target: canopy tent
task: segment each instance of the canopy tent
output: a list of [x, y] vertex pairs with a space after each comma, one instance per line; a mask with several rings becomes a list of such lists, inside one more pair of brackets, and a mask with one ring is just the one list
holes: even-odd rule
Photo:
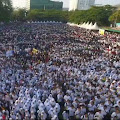
[[70, 23], [68, 22], [67, 24], [71, 26], [75, 26], [86, 29], [93, 30], [99, 30], [100, 29], [97, 24], [96, 21], [94, 25], [93, 26], [92, 21], [89, 25], [89, 22], [85, 23], [85, 21], [83, 24], [79, 24], [78, 26], [78, 24]]
[[81, 25], [80, 26], [81, 28], [85, 28], [86, 23], [85, 22]]
[[91, 30], [99, 30], [100, 29], [97, 24], [96, 22], [93, 26], [92, 21], [89, 25], [89, 22], [86, 23], [81, 24], [83, 25], [79, 25], [79, 27]]
[[89, 23], [88, 21], [84, 26], [84, 28], [88, 29]]
[[78, 25], [78, 27], [82, 27], [80, 26], [84, 23], [82, 23]]
[[88, 29], [91, 29], [93, 26], [92, 22], [88, 25]]
[[100, 29], [97, 24], [96, 22], [91, 28], [91, 30], [99, 30]]
[[77, 24], [68, 22], [67, 24], [71, 26], [75, 26], [79, 27], [79, 25]]

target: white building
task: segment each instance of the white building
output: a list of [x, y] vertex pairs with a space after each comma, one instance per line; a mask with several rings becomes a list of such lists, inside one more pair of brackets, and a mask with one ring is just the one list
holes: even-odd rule
[[96, 0], [95, 3], [96, 4], [109, 5], [113, 5], [111, 6], [115, 5], [120, 4], [120, 0]]
[[29, 10], [30, 10], [30, 0], [26, 0], [26, 9]]
[[13, 8], [17, 9], [20, 8], [24, 8], [28, 10], [30, 9], [30, 0], [11, 0], [12, 2]]
[[95, 0], [71, 0], [70, 3], [69, 11], [74, 10], [87, 10], [88, 9], [95, 4]]
[[78, 0], [70, 0], [69, 11], [74, 10], [76, 10], [78, 5]]

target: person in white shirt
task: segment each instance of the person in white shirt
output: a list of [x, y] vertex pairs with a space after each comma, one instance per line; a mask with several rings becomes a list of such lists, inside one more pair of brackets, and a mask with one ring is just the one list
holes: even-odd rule
[[45, 111], [42, 111], [40, 115], [40, 119], [42, 120], [46, 120], [47, 118], [47, 113], [46, 115]]
[[96, 112], [94, 116], [94, 119], [101, 120], [102, 120], [104, 116], [103, 115], [101, 112], [101, 110], [98, 111], [100, 112]]
[[89, 117], [87, 113], [86, 114], [81, 116], [81, 119], [84, 120], [89, 120]]
[[57, 102], [54, 108], [56, 111], [58, 115], [60, 111], [60, 106]]
[[35, 120], [36, 117], [34, 113], [32, 111], [31, 115], [30, 119], [31, 117], [31, 120]]
[[120, 110], [118, 109], [114, 112], [116, 112], [117, 119], [119, 120], [120, 118]]
[[59, 120], [57, 115], [55, 115], [50, 119], [53, 120]]
[[93, 120], [94, 118], [94, 112], [88, 112], [88, 116], [89, 120], [92, 119]]
[[94, 106], [94, 101], [91, 101], [90, 105], [89, 103], [88, 106], [89, 111], [94, 111], [96, 108], [95, 104]]
[[61, 103], [63, 99], [63, 95], [61, 91], [57, 96], [57, 101]]
[[64, 110], [62, 114], [63, 120], [69, 120], [69, 111], [67, 110], [65, 112]]
[[78, 120], [81, 118], [81, 106], [80, 108], [79, 106], [75, 112], [75, 118]]
[[75, 113], [75, 109], [73, 105], [70, 107], [68, 107], [69, 114], [69, 118], [72, 119], [74, 118]]

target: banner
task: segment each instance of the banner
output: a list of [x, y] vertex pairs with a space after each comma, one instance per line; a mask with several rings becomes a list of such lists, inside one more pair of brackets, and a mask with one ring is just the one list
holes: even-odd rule
[[99, 29], [99, 34], [104, 35], [105, 34], [105, 30], [103, 29]]

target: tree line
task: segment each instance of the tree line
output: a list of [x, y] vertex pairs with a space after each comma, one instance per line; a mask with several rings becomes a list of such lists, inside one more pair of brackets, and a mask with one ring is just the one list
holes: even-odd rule
[[120, 11], [116, 10], [116, 8], [112, 6], [109, 5], [97, 7], [95, 6], [92, 7], [88, 10], [83, 10], [69, 11], [51, 10], [41, 10], [35, 9], [28, 11], [24, 9], [20, 9], [14, 10], [12, 7], [11, 1], [9, 0], [0, 0], [0, 21], [34, 21], [60, 21], [65, 23], [67, 22], [71, 22], [79, 24], [85, 22], [96, 22], [101, 26], [107, 26], [111, 24], [111, 23], [120, 22]]
[[9, 0], [0, 0], [0, 21], [9, 21], [11, 17], [12, 11], [13, 13], [12, 4], [10, 0]]

